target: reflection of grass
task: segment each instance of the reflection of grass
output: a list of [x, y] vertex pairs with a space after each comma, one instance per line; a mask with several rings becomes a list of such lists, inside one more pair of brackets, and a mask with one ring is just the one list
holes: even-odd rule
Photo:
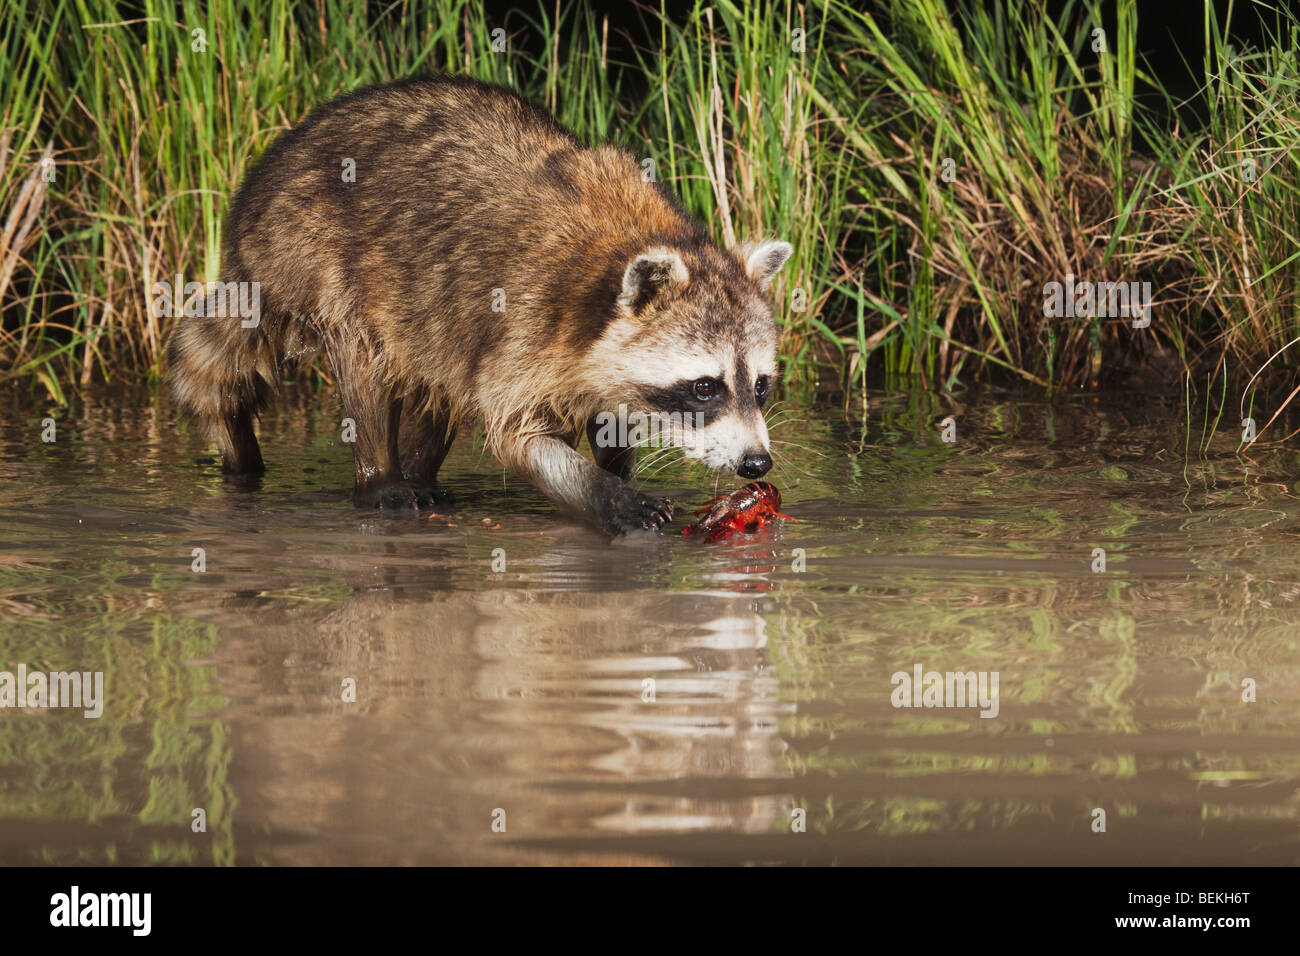
[[[1127, 698], [1127, 694], [1138, 673], [1134, 618], [1121, 612], [1114, 620], [1103, 625], [1102, 634], [1116, 643], [1117, 651], [1112, 655], [1114, 675], [1107, 684], [1094, 686], [1094, 693], [1110, 712], [1112, 724], [1110, 732], [1127, 733], [1137, 733], [1138, 729], [1132, 715], [1132, 702]], [[1131, 756], [1125, 759], [1131, 761]]]
[[[42, 861], [72, 863], [151, 862], [234, 862], [233, 799], [227, 775], [232, 754], [227, 725], [220, 721], [196, 715], [226, 705], [217, 693], [215, 670], [186, 662], [212, 654], [217, 640], [214, 628], [161, 615], [153, 619], [150, 641], [113, 627], [95, 628], [93, 639], [52, 627], [0, 632], [0, 667], [13, 670], [21, 660], [31, 669], [104, 672], [105, 713], [97, 720], [66, 712], [0, 712], [5, 731], [0, 736], [0, 801], [6, 820], [138, 821], [140, 825], [173, 828], [175, 837], [129, 848], [120, 841], [131, 829], [115, 822], [105, 829], [104, 841], [36, 851]], [[190, 831], [190, 812], [195, 806], [207, 809], [207, 834]], [[108, 597], [101, 617], [106, 626], [113, 616]]]
[[[1045, 477], [1018, 428], [1039, 435], [1035, 409], [1009, 404], [988, 424], [1009, 440], [996, 447], [972, 427], [962, 448], [933, 447], [933, 454], [885, 462], [873, 452], [842, 459], [830, 413], [801, 409], [829, 460], [794, 455], [792, 464], [814, 470], [791, 497], [822, 517], [787, 527], [778, 549], [807, 545], [809, 571], [791, 574], [786, 554], [761, 576], [776, 587], [755, 597], [767, 622], [765, 652], [780, 680], [776, 693], [799, 704], [793, 716], [779, 718], [793, 793], [804, 776], [831, 780], [809, 801], [810, 831], [897, 835], [1013, 825], [1020, 817], [1058, 815], [1075, 791], [1096, 799], [1112, 782], [1135, 783], [1153, 767], [1201, 784], [1206, 818], [1294, 820], [1287, 805], [1219, 806], [1217, 781], [1277, 780], [1297, 773], [1292, 753], [1136, 755], [1125, 749], [1132, 737], [1153, 732], [1293, 733], [1295, 709], [1285, 696], [1300, 646], [1294, 623], [1296, 562], [1287, 526], [1268, 532], [1265, 515], [1234, 482], [1185, 519], [1165, 501], [1126, 494], [1135, 482], [1100, 482], [1094, 463]], [[213, 630], [178, 620], [156, 606], [195, 602], [196, 584], [184, 565], [140, 567], [141, 541], [111, 528], [69, 562], [66, 542], [47, 566], [0, 564], [0, 591], [35, 613], [0, 624], [0, 654], [47, 667], [104, 665], [115, 710], [99, 722], [1, 713], [0, 760], [4, 812], [10, 820], [132, 820], [176, 835], [88, 839], [76, 848], [47, 847], [43, 858], [55, 862], [157, 861], [230, 862], [235, 857], [230, 732], [214, 668], [187, 662], [221, 657]], [[550, 617], [519, 615], [530, 639], [569, 626], [589, 593], [571, 575], [591, 555], [565, 533], [509, 537], [510, 569], [501, 577], [486, 572], [496, 538], [477, 529], [477, 513], [455, 542], [420, 538], [420, 568], [398, 582], [463, 592], [492, 590], [481, 607], [527, 601], [541, 586], [573, 591], [574, 607], [556, 606]], [[325, 545], [294, 539], [291, 554], [249, 548], [246, 575], [215, 585], [217, 595], [251, 594], [270, 610], [300, 612], [302, 647], [321, 645], [308, 625], [358, 595], [356, 563], [331, 563], [356, 539], [332, 526]], [[998, 720], [957, 719], [948, 711], [894, 711], [888, 707], [888, 674], [917, 660], [931, 669], [999, 669], [1003, 712]], [[656, 611], [681, 601], [723, 552], [670, 546], [647, 557], [618, 582]], [[1056, 801], [939, 799], [923, 788], [938, 775], [1007, 780], [1060, 777], [1069, 795]], [[826, 797], [824, 788], [871, 774], [917, 780], [918, 796]], [[1151, 692], [1153, 660], [1208, 669], [1204, 687]], [[659, 638], [630, 605], [621, 622], [588, 621], [593, 636], [621, 626], [650, 648]], [[282, 411], [285, 435], [329, 417], [323, 402], [301, 415]], [[1062, 753], [1040, 738], [1095, 734], [1098, 746]], [[1113, 562], [1105, 576], [1088, 572], [1089, 549], [1102, 539]], [[287, 507], [273, 513], [274, 535], [292, 536], [302, 515]], [[1241, 675], [1261, 678], [1260, 705], [1240, 704]], [[190, 834], [188, 813], [197, 804], [209, 811], [209, 834]], [[80, 453], [111, 474], [111, 454], [90, 443]], [[182, 556], [188, 550], [160, 537], [143, 549]], [[1142, 571], [1154, 551], [1174, 560], [1172, 570]], [[967, 738], [946, 750], [926, 746], [938, 734]], [[909, 407], [922, 426], [934, 410], [919, 401]], [[556, 668], [568, 667], [569, 646], [557, 641]], [[855, 734], [894, 739], [865, 745], [849, 743]], [[663, 615], [665, 629], [683, 613], [677, 605]], [[1007, 752], [1005, 738], [1035, 737]], [[1129, 439], [1149, 447], [1149, 434]]]
[[[965, 431], [967, 446], [891, 456], [890, 506], [864, 521], [829, 526], [809, 551], [806, 574], [777, 574], [780, 587], [767, 596], [769, 654], [789, 700], [835, 702], [834, 711], [811, 706], [781, 721], [785, 765], [797, 803], [801, 776], [828, 782], [874, 774], [917, 779], [917, 796], [826, 800], [809, 797], [809, 830], [828, 833], [867, 830], [882, 835], [945, 831], [974, 816], [985, 829], [1011, 806], [997, 801], [938, 801], [925, 794], [923, 778], [939, 775], [1055, 778], [1096, 783], [1079, 789], [1080, 800], [1100, 800], [1111, 786], [1140, 787], [1144, 772], [1173, 771], [1185, 775], [1187, 805], [1168, 812], [1218, 819], [1295, 820], [1294, 809], [1275, 805], [1240, 807], [1214, 781], [1277, 781], [1295, 777], [1296, 759], [1289, 753], [1154, 753], [1126, 745], [1152, 734], [1292, 734], [1296, 709], [1273, 696], [1264, 706], [1240, 703], [1240, 677], [1267, 673], [1290, 689], [1300, 645], [1294, 623], [1297, 595], [1289, 531], [1265, 534], [1263, 528], [1281, 514], [1250, 507], [1262, 490], [1236, 482], [1193, 503], [1201, 506], [1185, 519], [1162, 482], [1182, 467], [1176, 457], [1159, 469], [1142, 462], [1106, 470], [1067, 445], [1063, 453], [1084, 464], [1046, 479], [1036, 468], [1048, 456], [1038, 447], [1025, 459], [1026, 442], [1015, 430], [1038, 426], [1009, 413], [990, 419], [991, 428], [1012, 430], [993, 448], [982, 430]], [[932, 670], [1000, 670], [1001, 716], [988, 722], [947, 711], [894, 710], [888, 704], [888, 674], [917, 662]], [[931, 433], [932, 408], [887, 404], [877, 410], [901, 444]], [[1180, 690], [1161, 690], [1162, 662], [1174, 662], [1191, 676], [1204, 666], [1216, 675], [1193, 700]], [[1095, 735], [1097, 747], [1059, 752], [1046, 738]], [[1117, 801], [1110, 807], [1116, 817], [1151, 812], [1146, 802]], [[1059, 805], [1020, 803], [1021, 813], [1059, 818]], [[1108, 572], [1089, 572], [1091, 547], [1107, 548]], [[925, 742], [936, 734], [963, 741], [934, 751]], [[1027, 737], [1023, 749], [1005, 752], [1006, 737]], [[1129, 443], [1151, 446], [1151, 435], [1129, 434]], [[863, 566], [852, 559], [858, 554], [885, 560]], [[1156, 500], [1133, 486], [1165, 489]], [[873, 741], [870, 747], [849, 743], [855, 733]], [[1108, 429], [1101, 423], [1089, 431], [1102, 441]], [[953, 564], [925, 565], [940, 556]], [[1152, 559], [1170, 562], [1152, 571]]]
[[352, 593], [352, 589], [340, 583], [327, 581], [308, 585], [295, 585], [291, 587], [275, 589], [270, 588], [259, 590], [257, 597], [272, 600], [285, 606], [309, 606], [313, 605], [328, 606], [336, 605], [344, 600]]
[[[1000, 801], [994, 804], [973, 800], [948, 801], [930, 798], [890, 796], [853, 802], [831, 798], [812, 802], [808, 816], [808, 831], [825, 835], [853, 833], [893, 837], [903, 837], [934, 833], [956, 834], [992, 828], [1008, 829], [1021, 817], [1047, 814], [1051, 811], [1049, 805], [1015, 800]], [[788, 829], [788, 823], [774, 823], [774, 830], [782, 832]], [[809, 805], [796, 795], [795, 806]]]

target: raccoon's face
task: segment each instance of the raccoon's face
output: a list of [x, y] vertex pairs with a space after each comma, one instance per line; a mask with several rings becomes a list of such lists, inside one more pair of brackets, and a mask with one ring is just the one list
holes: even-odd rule
[[628, 265], [619, 299], [619, 314], [595, 348], [612, 389], [644, 430], [629, 428], [627, 444], [672, 445], [711, 468], [732, 471], [748, 479], [761, 477], [773, 466], [763, 409], [776, 385], [778, 335], [767, 287], [793, 250], [784, 241], [743, 245], [730, 254], [714, 249], [698, 250], [687, 257], [672, 248], [651, 248]]
[[776, 375], [775, 347], [760, 344], [730, 343], [706, 352], [680, 355], [660, 369], [668, 383], [642, 385], [639, 390], [640, 403], [660, 424], [661, 444], [681, 447], [687, 457], [698, 459], [710, 468], [732, 471], [748, 479], [762, 477], [772, 466], [768, 433], [762, 409], [773, 390]]

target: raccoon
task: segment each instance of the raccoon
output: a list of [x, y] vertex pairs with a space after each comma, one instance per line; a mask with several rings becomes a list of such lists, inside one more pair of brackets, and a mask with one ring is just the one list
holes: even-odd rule
[[[763, 408], [776, 382], [778, 337], [769, 286], [793, 250], [785, 241], [756, 241], [725, 252], [626, 151], [608, 146], [587, 149], [543, 110], [505, 89], [462, 78], [430, 77], [370, 87], [333, 100], [278, 138], [248, 173], [229, 210], [223, 243], [222, 283], [257, 283], [260, 311], [255, 323], [216, 315], [213, 305], [179, 323], [168, 346], [169, 374], [176, 402], [221, 453], [226, 473], [264, 470], [253, 422], [269, 391], [295, 364], [323, 350], [354, 433], [355, 501], [362, 506], [418, 508], [441, 498], [436, 476], [457, 432], [481, 422], [489, 449], [507, 468], [614, 536], [636, 528], [658, 529], [672, 517], [672, 504], [634, 488], [635, 445], [598, 439], [597, 416], [621, 407], [663, 423], [658, 438], [710, 467], [757, 479], [772, 466]], [[595, 464], [576, 450], [585, 429]]]

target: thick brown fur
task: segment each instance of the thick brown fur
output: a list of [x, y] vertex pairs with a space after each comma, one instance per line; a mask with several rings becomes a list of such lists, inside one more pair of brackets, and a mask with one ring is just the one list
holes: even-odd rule
[[[776, 343], [770, 308], [744, 250], [726, 253], [655, 184], [647, 181], [636, 157], [613, 147], [584, 148], [544, 112], [508, 91], [460, 78], [407, 80], [359, 91], [326, 104], [278, 139], [249, 172], [225, 220], [222, 280], [260, 284], [259, 325], [245, 329], [237, 317], [192, 316], [181, 320], [169, 347], [173, 393], [207, 438], [218, 443], [227, 472], [261, 471], [262, 459], [252, 424], [271, 383], [281, 380], [292, 363], [323, 349], [355, 433], [356, 497], [371, 504], [391, 491], [421, 495], [431, 487], [456, 431], [474, 420], [483, 424], [489, 448], [509, 467], [614, 531], [662, 512], [612, 486], [579, 495], [546, 469], [555, 452], [529, 443], [543, 437], [575, 445], [594, 413], [637, 395], [622, 357], [630, 345], [652, 350], [724, 337], [738, 350], [757, 340], [770, 351]], [[648, 250], [669, 250], [690, 277], [685, 284], [653, 264], [629, 292], [629, 265]], [[601, 512], [601, 496], [621, 495], [638, 520]], [[344, 181], [344, 161], [355, 160], [355, 182]], [[626, 458], [605, 467], [626, 474]], [[559, 470], [582, 468], [566, 458]]]

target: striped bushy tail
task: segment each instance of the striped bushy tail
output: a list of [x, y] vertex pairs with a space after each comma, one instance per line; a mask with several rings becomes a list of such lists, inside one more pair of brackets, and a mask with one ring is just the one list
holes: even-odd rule
[[168, 346], [168, 372], [174, 399], [200, 430], [204, 438], [219, 445], [225, 472], [235, 474], [257, 473], [265, 470], [254, 428], [254, 420], [266, 400], [274, 359], [273, 346], [262, 328], [244, 328], [239, 318], [219, 316], [210, 314], [180, 318]]

